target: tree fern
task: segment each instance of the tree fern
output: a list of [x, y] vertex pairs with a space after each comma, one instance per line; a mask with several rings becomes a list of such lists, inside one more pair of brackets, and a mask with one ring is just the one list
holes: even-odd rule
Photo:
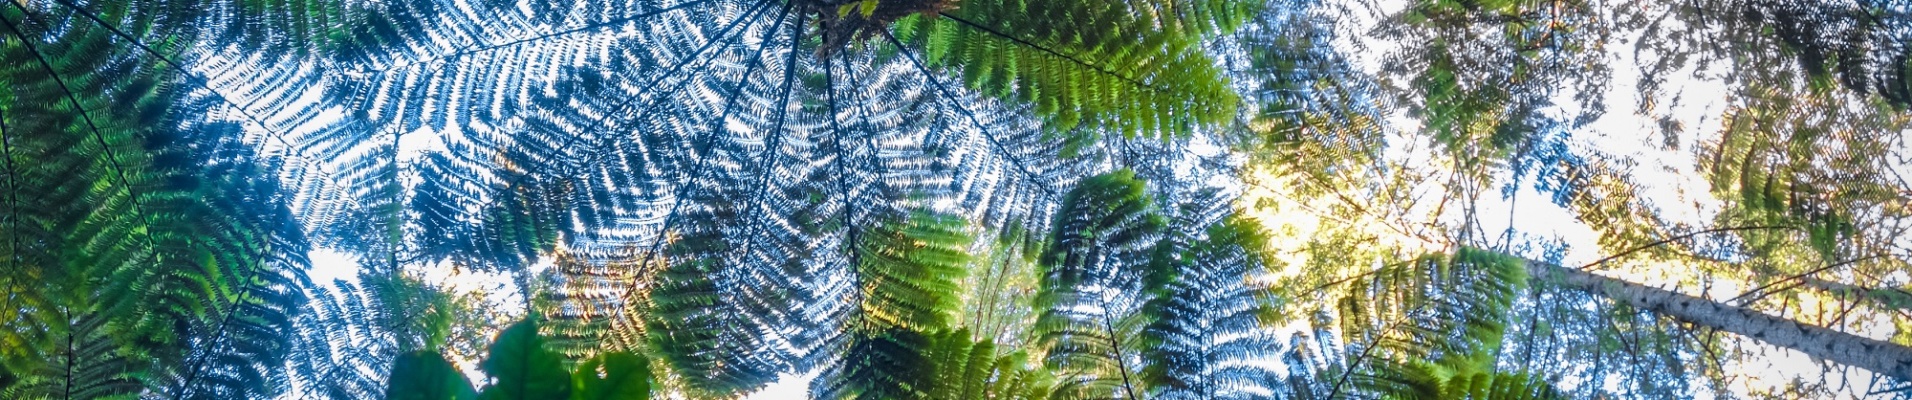
[[826, 399], [957, 399], [982, 398], [1036, 400], [1049, 398], [1052, 381], [1045, 371], [1032, 369], [1023, 353], [999, 354], [999, 349], [987, 342], [972, 342], [968, 331], [961, 330], [924, 333], [903, 329], [892, 329], [857, 341], [845, 354], [847, 363], [833, 384], [820, 388], [818, 397]]
[[1158, 1], [1033, 3], [1016, 0], [994, 1], [964, 1], [957, 10], [914, 16], [898, 23], [898, 38], [922, 45], [932, 66], [950, 65], [961, 71], [967, 85], [996, 97], [1033, 103], [1055, 131], [1069, 131], [1082, 124], [1134, 136], [1139, 135], [1186, 136], [1198, 127], [1217, 124], [1234, 116], [1234, 96], [1221, 72], [1202, 50], [1203, 40], [1234, 29], [1258, 7], [1253, 3], [1230, 0], [1171, 2]]
[[[1035, 104], [977, 92], [937, 70], [967, 63], [935, 57], [914, 39], [896, 40], [881, 23], [857, 35], [830, 36], [816, 21], [849, 16], [813, 4], [770, 1], [705, 0], [701, 1], [635, 1], [586, 7], [560, 2], [477, 2], [455, 6], [433, 1], [334, 4], [322, 2], [255, 2], [211, 7], [212, 36], [172, 58], [254, 124], [248, 135], [287, 159], [282, 177], [295, 186], [292, 203], [317, 242], [349, 252], [385, 274], [445, 262], [461, 267], [518, 272], [559, 251], [576, 260], [560, 279], [626, 294], [593, 296], [600, 318], [629, 321], [641, 311], [671, 314], [676, 292], [713, 273], [726, 291], [749, 287], [752, 293], [722, 297], [750, 320], [725, 322], [737, 334], [756, 335], [770, 371], [815, 362], [838, 311], [779, 313], [800, 305], [809, 310], [845, 310], [830, 280], [847, 274], [848, 229], [936, 200], [951, 199], [992, 227], [1017, 222], [1039, 231], [1058, 195], [1049, 185], [1073, 181], [1097, 166], [1057, 159], [1058, 152], [1095, 155], [1097, 142], [1040, 135], [1040, 131], [1117, 131], [1120, 114], [1159, 115], [1162, 122], [1127, 130], [1189, 130], [1227, 115], [1230, 101], [1200, 102], [1222, 82], [1200, 50], [1201, 42], [1234, 25], [1225, 13], [1151, 3], [1133, 6], [1157, 12], [1172, 28], [1155, 32], [1152, 21], [1125, 21], [1117, 29], [1154, 32], [1144, 41], [1102, 31], [1103, 41], [1080, 46], [1058, 33], [1092, 28], [1073, 23], [1013, 41], [1041, 59], [1062, 62], [1040, 90], [1076, 94], [1052, 99], [1101, 122], [1076, 127], [1041, 128], [1057, 114]], [[580, 339], [609, 333], [626, 347], [655, 331], [628, 321], [606, 325], [553, 320]], [[694, 274], [609, 272], [605, 268], [688, 268], [691, 258], [720, 262]], [[1177, 44], [1162, 55], [1133, 55], [1119, 46], [1142, 48], [1157, 42]], [[1165, 107], [1137, 107], [1106, 97], [1144, 94]], [[820, 51], [855, 36], [853, 51]], [[230, 24], [253, 12], [264, 16], [255, 26]], [[735, 255], [689, 254], [696, 249], [736, 249]], [[1070, 5], [1112, 16], [1120, 12], [1085, 3]], [[1019, 36], [1020, 22], [990, 29]], [[707, 239], [728, 242], [722, 246], [678, 245]], [[1111, 71], [1159, 88], [1142, 90]], [[724, 391], [761, 384], [754, 377]], [[996, 23], [986, 18], [967, 18], [979, 26]], [[883, 6], [918, 10], [898, 1]], [[1125, 66], [1145, 60], [1144, 70]]]
[[1148, 323], [1146, 314], [1139, 312], [1145, 302], [1146, 277], [1158, 275], [1148, 263], [1150, 251], [1166, 222], [1155, 212], [1142, 183], [1134, 178], [1134, 172], [1123, 170], [1086, 179], [1070, 192], [1058, 211], [1053, 233], [1040, 260], [1043, 270], [1035, 306], [1041, 311], [1033, 328], [1037, 346], [1043, 350], [1045, 365], [1065, 375], [1058, 384], [1059, 395], [1068, 398], [1138, 398], [1143, 397], [1139, 355], [1146, 345], [1140, 330]]
[[[177, 398], [264, 397], [281, 392], [284, 376], [276, 366], [289, 350], [284, 338], [302, 298], [305, 241], [283, 205], [278, 182], [265, 172], [276, 166], [238, 138], [236, 125], [199, 116], [219, 101], [174, 83], [170, 61], [150, 58], [152, 50], [125, 42], [133, 33], [160, 35], [188, 34], [181, 25], [160, 23], [196, 15], [179, 4], [162, 2], [85, 7], [64, 1], [45, 4], [8, 3], [0, 11], [5, 40], [0, 50], [10, 62], [0, 73], [0, 84], [8, 88], [0, 107], [0, 140], [5, 142], [7, 198], [5, 237], [9, 262], [5, 299], [9, 315], [0, 361], [18, 380], [1, 391], [11, 398], [126, 398], [149, 392]], [[107, 20], [132, 22], [133, 29], [107, 24]]]
[[1156, 319], [1145, 331], [1154, 345], [1143, 353], [1150, 364], [1141, 375], [1151, 389], [1151, 398], [1172, 399], [1264, 398], [1278, 392], [1271, 386], [1281, 375], [1271, 368], [1256, 365], [1256, 361], [1277, 351], [1281, 346], [1273, 332], [1262, 325], [1272, 317], [1271, 299], [1247, 281], [1268, 264], [1261, 257], [1266, 238], [1254, 221], [1236, 217], [1209, 225], [1201, 240], [1179, 250], [1180, 254], [1158, 254], [1155, 262], [1171, 264], [1160, 268], [1174, 272], [1149, 306]]
[[[1429, 255], [1405, 264], [1383, 268], [1367, 278], [1352, 281], [1340, 303], [1341, 330], [1348, 339], [1347, 361], [1328, 387], [1327, 397], [1356, 396], [1411, 399], [1416, 398], [1561, 398], [1560, 394], [1541, 379], [1524, 374], [1501, 371], [1495, 364], [1515, 296], [1526, 284], [1525, 266], [1519, 260], [1481, 250], [1462, 248], [1453, 255]], [[1408, 286], [1420, 290], [1400, 290]]]

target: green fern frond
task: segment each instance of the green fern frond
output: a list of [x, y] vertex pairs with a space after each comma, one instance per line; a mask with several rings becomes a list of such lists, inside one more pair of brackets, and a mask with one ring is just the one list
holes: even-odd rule
[[1155, 262], [1169, 264], [1157, 267], [1171, 274], [1148, 307], [1155, 319], [1144, 332], [1153, 345], [1142, 353], [1149, 362], [1140, 375], [1150, 389], [1151, 399], [1266, 398], [1280, 392], [1275, 383], [1282, 374], [1255, 361], [1268, 361], [1280, 345], [1273, 332], [1262, 326], [1272, 311], [1269, 295], [1247, 281], [1267, 265], [1262, 252], [1267, 240], [1258, 223], [1238, 216], [1208, 225], [1204, 236], [1177, 254], [1158, 254]]
[[861, 243], [856, 251], [858, 295], [862, 300], [859, 305], [857, 329], [881, 330], [899, 328], [921, 331], [937, 331], [951, 328], [958, 302], [956, 294], [957, 282], [963, 276], [970, 257], [967, 252], [971, 239], [966, 232], [967, 221], [955, 216], [930, 214], [919, 212], [902, 221], [887, 223], [859, 233]]
[[1083, 126], [1134, 136], [1185, 137], [1198, 128], [1216, 125], [1234, 117], [1235, 97], [1226, 78], [1203, 50], [1204, 41], [1234, 30], [1259, 8], [1255, 3], [1232, 0], [1181, 2], [1145, 1], [1105, 2], [1100, 1], [1028, 2], [1019, 0], [963, 1], [959, 9], [939, 14], [911, 16], [898, 21], [895, 35], [906, 42], [924, 47], [930, 65], [958, 70], [966, 85], [993, 97], [1032, 104], [1054, 132], [1067, 132]]
[[[107, 398], [136, 396], [143, 392], [177, 398], [270, 397], [283, 391], [284, 371], [277, 368], [289, 351], [285, 341], [303, 296], [306, 243], [270, 170], [277, 165], [242, 140], [238, 125], [203, 117], [220, 102], [181, 83], [172, 60], [154, 58], [152, 45], [129, 41], [137, 35], [191, 35], [189, 26], [165, 21], [198, 18], [200, 11], [177, 2], [89, 4], [55, 1], [29, 5], [17, 2], [0, 5], [0, 58], [21, 61], [0, 69], [0, 139], [5, 160], [5, 222], [0, 238], [7, 246], [6, 306], [15, 316], [36, 315], [7, 321], [0, 343], [40, 342], [37, 350], [0, 354], [19, 383], [3, 389], [10, 398], [72, 397]], [[17, 290], [33, 280], [46, 290]]]
[[1526, 285], [1526, 271], [1522, 261], [1491, 251], [1463, 248], [1452, 255], [1427, 255], [1409, 263], [1385, 267], [1365, 279], [1353, 281], [1340, 301], [1341, 331], [1349, 338], [1348, 369], [1335, 378], [1331, 391], [1335, 393], [1391, 393], [1428, 392], [1428, 384], [1446, 391], [1444, 380], [1491, 372], [1516, 294]]
[[818, 382], [818, 398], [837, 400], [859, 399], [890, 400], [982, 399], [1040, 400], [1049, 398], [1052, 381], [1047, 372], [1030, 368], [1022, 353], [998, 354], [997, 348], [988, 342], [973, 342], [969, 332], [962, 330], [923, 333], [902, 329], [891, 330], [861, 337], [845, 353], [840, 374]]
[[1122, 170], [1085, 179], [1065, 197], [1052, 225], [1052, 234], [1040, 260], [1043, 271], [1035, 304], [1040, 313], [1031, 331], [1046, 366], [1069, 377], [1057, 386], [1068, 398], [1099, 398], [1113, 396], [1141, 396], [1143, 389], [1137, 357], [1147, 346], [1141, 330], [1149, 321], [1149, 315], [1139, 312], [1147, 301], [1144, 294], [1146, 276], [1156, 275], [1150, 270], [1149, 255], [1166, 222], [1155, 210], [1142, 182], [1134, 178], [1134, 171]]

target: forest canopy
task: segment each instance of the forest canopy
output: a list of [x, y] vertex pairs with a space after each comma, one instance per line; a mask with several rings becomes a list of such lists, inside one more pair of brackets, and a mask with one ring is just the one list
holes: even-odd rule
[[1908, 0], [267, 0], [6, 0], [0, 7], [0, 366], [0, 399], [1375, 399], [1912, 398], [1912, 14]]

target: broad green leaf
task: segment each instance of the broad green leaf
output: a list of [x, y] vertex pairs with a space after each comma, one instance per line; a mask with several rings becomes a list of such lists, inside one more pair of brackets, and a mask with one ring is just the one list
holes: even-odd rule
[[385, 394], [385, 400], [466, 400], [474, 398], [475, 394], [471, 386], [457, 368], [447, 361], [438, 352], [424, 351], [417, 351], [400, 355], [394, 362]]
[[499, 334], [491, 347], [489, 356], [479, 365], [495, 381], [483, 391], [481, 399], [560, 399], [568, 397], [572, 388], [571, 378], [563, 363], [562, 355], [544, 348], [543, 341], [537, 334], [537, 322], [531, 318], [512, 325]]
[[601, 354], [580, 364], [573, 377], [576, 390], [572, 393], [571, 400], [646, 400], [651, 398], [653, 375], [649, 368], [649, 360], [641, 355], [624, 352], [614, 352]]

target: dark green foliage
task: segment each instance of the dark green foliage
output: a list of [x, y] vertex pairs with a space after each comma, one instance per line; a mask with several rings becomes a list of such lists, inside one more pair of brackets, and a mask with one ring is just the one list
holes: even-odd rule
[[931, 345], [925, 334], [901, 328], [859, 334], [852, 339], [835, 374], [816, 390], [824, 399], [904, 399], [922, 397], [919, 393], [934, 383], [936, 364], [926, 353]]
[[650, 369], [650, 362], [646, 357], [636, 354], [620, 352], [606, 352], [578, 364], [577, 370], [572, 376], [574, 382], [571, 400], [646, 400], [651, 398], [654, 382], [654, 376]]
[[644, 356], [623, 352], [606, 352], [579, 363], [575, 371], [566, 366], [560, 355], [545, 348], [534, 319], [528, 319], [513, 324], [504, 330], [491, 345], [490, 356], [479, 363], [492, 382], [480, 391], [474, 391], [461, 372], [436, 351], [414, 351], [398, 356], [392, 365], [384, 398], [429, 400], [500, 399], [642, 400], [652, 398], [654, 381], [648, 360]]
[[1044, 354], [1044, 364], [1064, 375], [1058, 384], [1059, 396], [1070, 398], [1097, 398], [1110, 397], [1138, 398], [1144, 394], [1136, 357], [1147, 345], [1140, 331], [1148, 322], [1148, 315], [1140, 311], [1147, 300], [1145, 277], [1154, 276], [1149, 256], [1167, 221], [1156, 212], [1142, 182], [1134, 178], [1134, 171], [1122, 170], [1085, 179], [1065, 197], [1052, 228], [1052, 235], [1039, 262], [1043, 269], [1035, 305], [1040, 313], [1033, 327], [1035, 344]]
[[1068, 132], [1080, 126], [1128, 135], [1183, 137], [1202, 127], [1217, 125], [1234, 117], [1235, 95], [1213, 58], [1203, 51], [1204, 41], [1233, 30], [1260, 8], [1256, 2], [1236, 0], [1169, 1], [1080, 1], [966, 0], [957, 9], [941, 14], [921, 15], [899, 21], [895, 35], [907, 43], [922, 46], [931, 66], [958, 69], [966, 85], [996, 98], [1032, 104], [1054, 131]]
[[1278, 387], [1269, 387], [1282, 379], [1277, 371], [1251, 361], [1277, 352], [1280, 346], [1275, 334], [1262, 326], [1273, 314], [1268, 294], [1245, 282], [1268, 264], [1260, 256], [1267, 239], [1256, 221], [1234, 217], [1208, 226], [1203, 237], [1177, 254], [1158, 254], [1155, 262], [1170, 264], [1156, 268], [1172, 272], [1148, 307], [1155, 320], [1143, 331], [1154, 345], [1142, 353], [1150, 363], [1140, 374], [1151, 390], [1150, 399], [1234, 399], [1267, 398], [1277, 392]]
[[544, 347], [544, 342], [538, 333], [538, 324], [535, 318], [515, 323], [503, 330], [492, 343], [488, 357], [480, 364], [480, 368], [494, 380], [486, 386], [480, 399], [562, 399], [570, 396], [574, 383], [562, 356]]
[[458, 369], [436, 352], [428, 351], [416, 351], [403, 354], [396, 358], [387, 379], [388, 383], [385, 392], [385, 400], [468, 400], [476, 398], [475, 392]]
[[283, 391], [287, 378], [280, 366], [289, 350], [291, 320], [304, 301], [305, 240], [272, 173], [278, 162], [242, 140], [239, 125], [202, 116], [222, 104], [175, 80], [171, 62], [150, 56], [158, 49], [126, 39], [135, 35], [192, 37], [192, 27], [175, 22], [199, 17], [189, 3], [164, 1], [89, 5], [53, 1], [0, 4], [0, 169], [0, 244], [1, 252], [0, 299], [0, 363], [10, 374], [0, 396], [12, 399], [67, 398], [130, 398], [146, 394], [176, 398], [266, 398]]
[[841, 375], [835, 383], [819, 388], [818, 398], [829, 399], [908, 400], [975, 399], [1040, 400], [1049, 398], [1051, 379], [1046, 371], [1032, 370], [1021, 353], [999, 354], [996, 347], [987, 342], [978, 343], [971, 341], [969, 332], [963, 330], [947, 331], [926, 334], [902, 329], [893, 329], [858, 340], [845, 353]]

